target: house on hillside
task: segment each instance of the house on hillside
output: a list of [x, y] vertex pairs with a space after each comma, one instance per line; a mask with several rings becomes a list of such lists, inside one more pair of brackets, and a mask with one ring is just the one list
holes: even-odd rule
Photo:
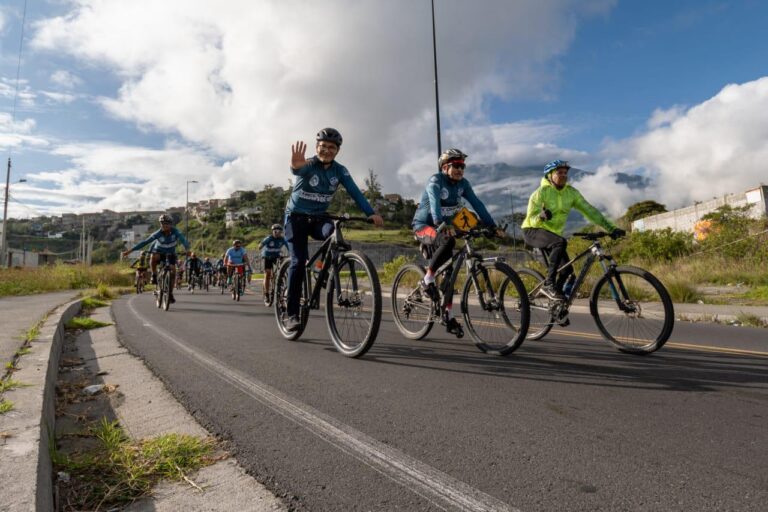
[[716, 210], [720, 207], [727, 205], [735, 208], [749, 206], [748, 215], [753, 218], [760, 218], [768, 215], [768, 186], [762, 185], [742, 193], [727, 194], [708, 201], [700, 202], [690, 206], [636, 220], [632, 224], [632, 231], [658, 230], [670, 228], [674, 231], [696, 233], [696, 227], [703, 216]]

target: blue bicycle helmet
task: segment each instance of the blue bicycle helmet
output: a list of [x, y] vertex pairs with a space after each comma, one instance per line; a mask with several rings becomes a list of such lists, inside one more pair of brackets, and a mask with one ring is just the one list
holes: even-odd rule
[[550, 173], [550, 172], [559, 168], [563, 168], [570, 169], [571, 167], [567, 161], [561, 160], [558, 159], [548, 163], [544, 166], [544, 174], [546, 175]]

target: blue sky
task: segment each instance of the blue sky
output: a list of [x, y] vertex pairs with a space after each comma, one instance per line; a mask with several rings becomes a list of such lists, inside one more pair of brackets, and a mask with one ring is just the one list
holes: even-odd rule
[[[11, 124], [23, 0], [5, 0], [0, 7], [0, 152], [14, 161], [13, 183], [10, 217], [76, 211], [154, 209], [183, 204], [186, 180], [200, 181], [189, 188], [191, 200], [228, 196], [233, 190], [287, 184], [290, 144], [298, 139], [310, 141], [319, 128], [329, 125], [341, 129], [346, 141], [339, 157], [360, 183], [372, 167], [387, 189], [415, 198], [435, 168], [434, 109], [429, 1], [328, 0], [321, 5], [298, 0], [208, 2], [204, 0], [29, 1], [27, 9], [18, 107]], [[673, 207], [756, 186], [765, 173], [758, 170], [767, 157], [768, 97], [766, 2], [562, 0], [538, 1], [436, 0], [443, 144], [457, 146], [470, 154], [469, 165], [504, 162], [514, 166], [536, 166], [560, 157], [594, 173], [576, 185], [591, 202], [617, 216], [636, 200], [653, 199]], [[614, 180], [617, 173], [642, 174], [652, 183], [646, 190], [632, 190]], [[499, 185], [525, 194], [537, 183], [512, 176]]]

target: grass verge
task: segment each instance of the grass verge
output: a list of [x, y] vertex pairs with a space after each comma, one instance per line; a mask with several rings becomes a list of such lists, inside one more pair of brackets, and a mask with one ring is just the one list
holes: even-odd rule
[[96, 265], [90, 266], [57, 264], [57, 265], [28, 268], [13, 268], [0, 270], [0, 296], [25, 295], [48, 292], [75, 289], [94, 288], [102, 284], [107, 287], [121, 286], [130, 287], [134, 278], [125, 265]]
[[94, 320], [89, 317], [74, 317], [66, 323], [66, 329], [82, 329], [86, 330], [91, 329], [112, 325], [111, 323], [107, 323]]
[[31, 385], [25, 384], [15, 380], [8, 378], [10, 379], [0, 380], [0, 393], [10, 390], [22, 387], [27, 387]]
[[107, 510], [120, 505], [127, 504], [150, 494], [152, 488], [159, 480], [166, 479], [191, 482], [187, 475], [220, 459], [214, 455], [215, 441], [182, 434], [168, 434], [149, 439], [132, 442], [124, 432], [117, 421], [111, 422], [105, 418], [89, 429], [87, 436], [95, 437], [95, 446], [90, 450], [66, 456], [52, 448], [51, 456], [56, 472], [63, 471], [69, 474], [70, 478], [65, 490], [69, 502], [76, 510]]

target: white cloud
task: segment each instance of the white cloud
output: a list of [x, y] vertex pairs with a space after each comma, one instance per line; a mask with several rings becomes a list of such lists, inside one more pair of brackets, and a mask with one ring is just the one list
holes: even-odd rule
[[76, 96], [72, 94], [48, 91], [40, 91], [40, 94], [48, 98], [51, 102], [58, 103], [69, 104], [73, 102], [76, 98]]
[[[633, 137], [608, 144], [605, 149], [606, 163], [598, 169], [596, 174], [581, 181], [577, 186], [589, 200], [607, 206], [614, 215], [623, 214], [627, 206], [644, 199], [652, 199], [672, 209], [728, 193], [738, 193], [754, 187], [765, 181], [765, 163], [768, 159], [768, 116], [768, 76], [747, 83], [728, 85], [712, 98], [685, 111], [677, 107], [669, 111], [656, 110], [651, 118], [648, 131]], [[616, 184], [614, 178], [617, 172], [639, 172], [653, 181], [649, 189], [640, 191]]]
[[73, 73], [69, 71], [60, 69], [55, 71], [50, 78], [51, 82], [57, 85], [67, 89], [72, 89], [80, 85], [84, 82], [78, 76]]
[[[430, 12], [428, 2], [329, 0], [318, 4], [294, 0], [250, 2], [246, 0], [218, 3], [202, 0], [109, 2], [78, 0], [65, 15], [36, 22], [31, 47], [72, 55], [88, 66], [104, 66], [122, 81], [118, 92], [101, 96], [102, 107], [117, 119], [131, 122], [145, 130], [183, 139], [185, 147], [205, 148], [205, 163], [198, 166], [223, 175], [206, 183], [214, 193], [230, 192], [232, 187], [253, 188], [287, 179], [290, 144], [298, 139], [311, 141], [317, 129], [328, 125], [340, 128], [346, 139], [339, 158], [361, 182], [369, 167], [378, 173], [385, 189], [405, 191], [434, 168], [434, 109]], [[488, 97], [549, 97], [558, 89], [557, 75], [549, 64], [568, 49], [581, 18], [607, 13], [614, 0], [529, 2], [485, 1], [483, 10], [464, 0], [445, 0], [436, 4], [441, 104], [447, 144], [457, 145], [477, 154], [477, 161], [524, 158], [556, 152], [557, 127], [536, 124], [481, 127], [487, 124], [486, 108]], [[144, 179], [170, 171], [141, 165], [141, 172], [113, 166], [112, 172], [127, 172]], [[121, 166], [131, 159], [119, 149]], [[211, 163], [216, 159], [230, 162], [222, 167]], [[79, 154], [76, 165], [83, 165], [86, 154]], [[452, 131], [453, 126], [479, 127]], [[525, 147], [529, 140], [536, 140], [533, 148]], [[552, 37], [552, 27], [558, 27], [557, 37]]]

